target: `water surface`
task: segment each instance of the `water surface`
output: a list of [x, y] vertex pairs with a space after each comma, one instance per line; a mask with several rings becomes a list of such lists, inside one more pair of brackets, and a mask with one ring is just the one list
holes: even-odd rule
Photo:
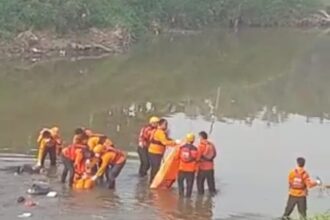
[[[18, 62], [4, 62], [0, 64], [0, 145], [3, 151], [29, 153], [35, 148], [35, 140], [38, 130], [44, 126], [59, 125], [63, 136], [68, 142], [75, 127], [86, 126], [109, 135], [117, 145], [128, 151], [135, 151], [138, 130], [152, 114], [165, 117], [170, 121], [171, 135], [175, 138], [181, 138], [189, 131], [207, 130], [220, 152], [216, 162], [216, 178], [219, 194], [213, 198], [206, 196], [202, 198], [194, 197], [191, 201], [179, 200], [175, 189], [171, 192], [148, 191], [145, 180], [141, 180], [136, 176], [137, 162], [133, 160], [128, 164], [118, 180], [118, 187], [115, 193], [102, 189], [84, 193], [71, 192], [61, 186], [54, 177], [51, 182], [61, 195], [58, 199], [35, 198], [40, 201], [40, 206], [30, 210], [34, 215], [32, 219], [82, 219], [211, 219], [272, 219], [281, 215], [286, 201], [287, 191], [287, 173], [295, 164], [295, 158], [302, 155], [307, 158], [308, 168], [313, 177], [318, 175], [330, 183], [328, 138], [330, 105], [330, 74], [330, 37], [317, 31], [257, 29], [248, 29], [235, 34], [228, 31], [208, 31], [187, 36], [171, 34], [155, 39], [149, 39], [135, 47], [129, 54], [95, 60], [62, 60], [27, 66]], [[6, 219], [13, 219], [23, 209], [15, 204], [15, 198], [23, 193], [32, 180], [29, 176], [17, 177], [1, 171], [0, 216]], [[310, 193], [309, 209], [310, 213], [324, 212], [330, 209], [328, 195], [315, 190]], [[1, 162], [1, 166], [7, 166], [9, 162]]]

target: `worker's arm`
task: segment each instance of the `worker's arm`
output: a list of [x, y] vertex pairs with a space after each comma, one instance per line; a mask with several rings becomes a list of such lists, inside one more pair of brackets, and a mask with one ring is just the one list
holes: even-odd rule
[[159, 140], [163, 145], [173, 147], [177, 145], [176, 142], [170, 139], [166, 136], [165, 132], [159, 132], [158, 135]]
[[106, 153], [104, 156], [103, 154], [102, 161], [101, 165], [95, 175], [97, 177], [99, 177], [103, 175], [107, 168], [109, 164], [111, 159], [111, 155], [110, 153]]
[[305, 184], [308, 188], [312, 188], [316, 186], [317, 186], [317, 182], [311, 179], [308, 173], [306, 171], [304, 179], [305, 183]]

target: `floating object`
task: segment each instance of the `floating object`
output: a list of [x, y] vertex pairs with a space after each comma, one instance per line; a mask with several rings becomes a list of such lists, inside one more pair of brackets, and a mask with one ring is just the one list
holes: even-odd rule
[[32, 187], [27, 190], [27, 193], [31, 195], [46, 195], [50, 192], [50, 188], [47, 186], [42, 186], [35, 184], [33, 184]]
[[17, 203], [22, 203], [26, 201], [25, 197], [21, 196], [17, 198]]
[[179, 168], [179, 161], [174, 158], [176, 154], [179, 149], [179, 147], [177, 147], [169, 153], [166, 157], [159, 170], [150, 186], [151, 189], [157, 189], [161, 188], [163, 189], [167, 189], [171, 188], [171, 187], [176, 180], [178, 174]]
[[32, 214], [30, 213], [23, 213], [17, 216], [19, 218], [28, 218], [32, 216]]
[[31, 200], [26, 201], [24, 204], [26, 207], [33, 207], [37, 205], [37, 203]]
[[77, 180], [74, 184], [74, 188], [78, 190], [85, 190], [92, 189], [94, 186], [95, 185], [94, 182], [91, 178], [86, 178], [88, 179], [81, 179]]
[[50, 191], [46, 196], [50, 198], [54, 198], [57, 197], [57, 192], [53, 191]]

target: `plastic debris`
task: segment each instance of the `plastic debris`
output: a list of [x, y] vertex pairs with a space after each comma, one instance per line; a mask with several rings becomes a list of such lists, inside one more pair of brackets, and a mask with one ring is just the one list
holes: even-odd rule
[[30, 213], [26, 212], [28, 213], [23, 213], [19, 215], [18, 214], [18, 218], [28, 218], [32, 216], [32, 213]]
[[17, 198], [17, 203], [22, 203], [26, 201], [25, 197], [21, 196]]
[[53, 191], [50, 191], [46, 196], [50, 198], [58, 197], [57, 196], [57, 192]]
[[46, 195], [50, 192], [50, 188], [47, 186], [43, 186], [35, 184], [33, 184], [32, 187], [27, 190], [27, 193], [33, 195]]

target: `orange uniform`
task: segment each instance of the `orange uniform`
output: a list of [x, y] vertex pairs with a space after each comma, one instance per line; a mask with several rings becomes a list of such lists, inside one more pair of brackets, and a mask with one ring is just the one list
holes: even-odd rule
[[152, 135], [149, 147], [148, 152], [154, 154], [163, 155], [167, 146], [171, 146], [172, 147], [176, 146], [176, 142], [170, 139], [169, 139], [165, 131], [162, 129], [157, 128]]
[[314, 181], [312, 181], [308, 173], [303, 168], [299, 168], [299, 167], [290, 172], [288, 177], [289, 187], [289, 195], [297, 197], [304, 197], [308, 195], [308, 189], [315, 187], [318, 184]]
[[177, 152], [175, 158], [177, 160], [179, 160], [179, 171], [190, 172], [195, 172], [198, 168], [198, 163], [200, 159], [200, 153], [196, 147], [192, 144], [186, 144], [182, 146], [181, 146], [179, 150]]
[[86, 148], [86, 146], [78, 144], [72, 144], [62, 150], [62, 155], [67, 158], [71, 160], [71, 161], [75, 161], [77, 156], [78, 152], [85, 148]]
[[98, 177], [102, 176], [105, 172], [106, 171], [108, 166], [112, 165], [116, 165], [124, 163], [126, 160], [126, 155], [121, 151], [117, 149], [111, 148], [109, 148], [102, 154], [101, 159], [101, 164], [98, 170], [95, 175]]
[[199, 169], [202, 170], [213, 170], [214, 168], [214, 161], [213, 161], [217, 154], [215, 146], [210, 141], [206, 140], [201, 140], [200, 144], [199, 145], [199, 151], [201, 156], [199, 165]]

